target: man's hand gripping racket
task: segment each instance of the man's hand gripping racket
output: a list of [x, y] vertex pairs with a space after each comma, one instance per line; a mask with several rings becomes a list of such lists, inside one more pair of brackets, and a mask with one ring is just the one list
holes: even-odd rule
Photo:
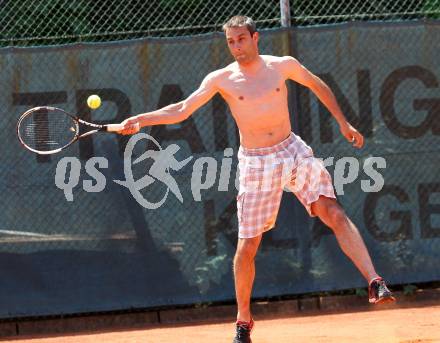
[[122, 128], [120, 131], [119, 128], [116, 132], [123, 135], [131, 135], [136, 133], [139, 132], [140, 128], [139, 120], [137, 118], [133, 117], [125, 120], [120, 124], [119, 124]]

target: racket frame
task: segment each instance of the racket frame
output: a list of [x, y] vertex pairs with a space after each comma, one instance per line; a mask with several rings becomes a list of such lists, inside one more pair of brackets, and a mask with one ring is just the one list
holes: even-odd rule
[[[110, 132], [115, 131], [114, 129], [111, 131], [108, 130], [109, 125], [102, 125], [88, 122], [77, 117], [73, 115], [62, 109], [56, 107], [50, 106], [39, 106], [30, 109], [23, 113], [20, 117], [17, 124], [16, 131], [18, 137], [21, 144], [27, 149], [35, 153], [42, 155], [48, 155], [57, 153], [65, 149], [72, 144], [78, 140], [100, 131], [105, 131]], [[68, 143], [61, 147], [56, 149], [45, 151], [37, 150], [27, 145], [24, 141], [20, 135], [20, 125], [24, 119], [33, 113], [37, 111], [43, 109], [50, 111], [58, 111], [66, 115], [72, 119], [75, 126], [75, 134], [73, 138]], [[80, 135], [79, 128], [80, 123], [86, 126], [90, 127], [95, 129], [86, 132]]]

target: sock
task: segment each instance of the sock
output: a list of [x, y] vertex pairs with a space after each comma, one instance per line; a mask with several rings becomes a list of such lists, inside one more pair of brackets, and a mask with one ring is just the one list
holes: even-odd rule
[[382, 277], [375, 277], [377, 278], [373, 278], [369, 283], [369, 285], [371, 285], [373, 281], [377, 280], [381, 281], [379, 280], [383, 280]]

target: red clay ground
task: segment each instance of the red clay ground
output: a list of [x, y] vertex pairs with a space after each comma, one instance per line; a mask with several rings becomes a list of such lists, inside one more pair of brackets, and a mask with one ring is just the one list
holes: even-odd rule
[[[338, 314], [315, 315], [311, 316], [264, 320], [257, 321], [253, 334], [253, 343], [292, 343], [296, 342], [307, 343], [323, 342], [328, 343], [336, 342], [381, 343], [440, 342], [440, 304], [436, 306], [413, 308], [406, 308]], [[46, 338], [15, 339], [11, 342], [18, 343], [26, 342], [33, 343], [94, 343], [98, 342], [113, 343], [141, 343], [231, 343], [234, 327], [232, 323], [221, 323], [217, 324], [166, 326], [158, 326], [142, 330], [120, 331], [95, 334], [85, 334], [69, 335]]]

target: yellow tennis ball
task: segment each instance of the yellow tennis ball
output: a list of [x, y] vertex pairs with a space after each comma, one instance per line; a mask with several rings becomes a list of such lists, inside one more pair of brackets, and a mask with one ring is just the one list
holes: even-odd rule
[[99, 96], [97, 95], [90, 95], [87, 100], [87, 102], [88, 106], [92, 109], [97, 109], [101, 104], [101, 100]]

